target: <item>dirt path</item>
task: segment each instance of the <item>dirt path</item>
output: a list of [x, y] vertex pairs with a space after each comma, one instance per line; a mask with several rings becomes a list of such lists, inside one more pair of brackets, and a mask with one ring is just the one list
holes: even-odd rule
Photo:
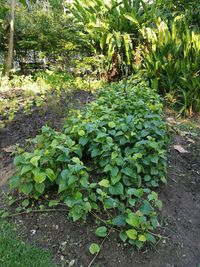
[[[195, 139], [195, 143], [190, 142], [184, 137], [173, 135], [170, 146], [168, 159], [169, 165], [167, 186], [161, 186], [159, 194], [163, 202], [163, 208], [160, 220], [162, 224], [160, 230], [161, 238], [155, 249], [147, 248], [139, 253], [127, 245], [120, 243], [118, 238], [115, 233], [111, 233], [108, 239], [104, 244], [101, 252], [93, 266], [106, 267], [200, 267], [200, 156], [200, 135]], [[24, 239], [36, 244], [36, 245], [49, 248], [53, 253], [55, 257], [55, 261], [62, 266], [66, 266], [87, 267], [92, 258], [88, 251], [89, 245], [93, 242], [101, 242], [94, 234], [95, 226], [93, 217], [89, 218], [87, 224], [73, 223], [68, 219], [66, 213], [53, 213], [51, 214], [36, 214], [23, 217], [16, 217], [14, 220], [20, 228], [21, 235]], [[35, 136], [39, 131], [42, 125], [49, 121], [55, 127], [59, 127], [60, 121], [52, 115], [47, 115], [47, 117], [40, 117], [37, 113], [25, 118], [20, 117], [0, 135], [1, 146], [0, 172], [5, 181], [5, 175], [9, 176], [12, 169], [10, 153], [6, 152], [5, 149], [16, 143], [23, 143], [25, 139]], [[180, 153], [174, 149], [174, 145], [180, 145], [189, 152], [187, 153]], [[86, 101], [87, 96], [81, 95], [82, 102]]]

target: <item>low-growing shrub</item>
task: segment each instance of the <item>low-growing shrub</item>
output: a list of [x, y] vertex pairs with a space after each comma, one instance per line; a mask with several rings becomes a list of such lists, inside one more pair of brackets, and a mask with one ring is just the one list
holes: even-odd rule
[[98, 92], [96, 101], [89, 104], [86, 110], [70, 117], [61, 133], [47, 127], [42, 127], [42, 133], [33, 140], [31, 148], [25, 151], [23, 150], [15, 157], [16, 173], [12, 178], [10, 182], [12, 188], [16, 188], [27, 196], [37, 198], [45, 192], [47, 188], [53, 186], [57, 188], [60, 198], [69, 208], [69, 214], [74, 221], [81, 218], [85, 219], [88, 212], [99, 211], [109, 212], [107, 224], [118, 229], [122, 240], [141, 248], [146, 242], [155, 243], [156, 241], [152, 232], [158, 225], [157, 210], [161, 208], [162, 204], [157, 195], [151, 188], [157, 187], [160, 182], [166, 182], [166, 146], [167, 140], [165, 128], [165, 124], [161, 118], [162, 106], [159, 96], [149, 88], [147, 82], [140, 80], [129, 81], [125, 90], [123, 84], [115, 84], [105, 87]]

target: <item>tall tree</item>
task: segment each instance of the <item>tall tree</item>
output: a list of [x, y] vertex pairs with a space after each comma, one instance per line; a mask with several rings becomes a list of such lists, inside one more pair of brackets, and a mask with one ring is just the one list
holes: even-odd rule
[[10, 5], [11, 3], [11, 11], [9, 27], [8, 47], [8, 51], [6, 60], [4, 69], [4, 73], [5, 75], [9, 75], [10, 71], [12, 68], [13, 63], [13, 59], [14, 41], [14, 16], [15, 4], [15, 0], [11, 0]]

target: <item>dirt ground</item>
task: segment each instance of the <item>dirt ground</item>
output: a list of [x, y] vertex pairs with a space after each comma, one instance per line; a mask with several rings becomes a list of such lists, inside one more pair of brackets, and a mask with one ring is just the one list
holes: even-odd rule
[[[168, 182], [166, 186], [162, 186], [159, 190], [159, 195], [163, 203], [163, 209], [160, 218], [161, 226], [159, 230], [161, 237], [155, 248], [147, 247], [143, 250], [139, 252], [131, 247], [120, 242], [117, 234], [112, 231], [102, 246], [101, 251], [92, 266], [105, 267], [200, 267], [200, 134], [194, 137], [181, 136], [172, 132], [168, 156]], [[36, 213], [18, 217], [15, 217], [11, 220], [16, 224], [21, 237], [36, 245], [50, 249], [58, 266], [66, 266], [85, 267], [89, 265], [93, 257], [87, 250], [92, 242], [100, 243], [101, 239], [95, 236], [94, 232], [96, 228], [94, 221], [94, 217], [88, 218], [87, 223], [74, 223], [68, 218], [66, 212], [56, 212], [54, 213], [45, 214]], [[41, 126], [47, 123], [54, 127], [59, 128], [62, 123], [62, 119], [49, 111], [45, 116], [38, 115], [37, 110], [31, 115], [27, 116], [20, 114], [16, 117], [15, 121], [2, 131], [0, 133], [0, 182], [2, 185], [12, 172], [12, 158], [10, 155], [10, 147], [16, 143], [24, 144], [25, 139], [33, 137], [40, 131]], [[83, 103], [88, 102], [88, 96], [86, 92], [79, 92], [74, 95], [75, 104], [79, 100]], [[180, 153], [174, 147], [174, 145], [179, 145], [189, 152], [187, 153]], [[1, 186], [1, 192], [7, 191], [5, 186]]]

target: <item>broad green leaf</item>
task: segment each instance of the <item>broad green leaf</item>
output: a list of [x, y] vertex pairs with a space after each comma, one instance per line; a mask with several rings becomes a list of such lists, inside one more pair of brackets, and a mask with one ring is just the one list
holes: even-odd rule
[[85, 131], [83, 130], [81, 130], [78, 132], [79, 136], [83, 137], [85, 135]]
[[70, 177], [71, 173], [70, 173], [69, 169], [64, 169], [61, 173], [61, 177], [66, 180]]
[[28, 165], [27, 165], [23, 166], [23, 168], [21, 170], [20, 175], [24, 175], [25, 174], [34, 168], [32, 167], [34, 166]]
[[42, 183], [46, 180], [46, 176], [45, 172], [40, 171], [40, 169], [36, 168], [37, 169], [33, 169], [32, 171], [34, 175], [34, 181], [37, 183]]
[[139, 249], [143, 248], [144, 246], [144, 242], [137, 240], [135, 242], [136, 247]]
[[99, 252], [100, 250], [100, 248], [98, 244], [96, 243], [92, 243], [89, 248], [89, 250], [91, 254], [95, 254]]
[[79, 158], [77, 157], [73, 157], [72, 160], [74, 163], [81, 164], [81, 162]]
[[117, 176], [118, 172], [119, 172], [119, 168], [116, 166], [113, 167], [113, 165], [110, 169], [111, 173], [112, 178], [113, 177]]
[[121, 227], [126, 225], [126, 215], [124, 214], [123, 214], [116, 216], [113, 220], [113, 224], [117, 226], [117, 227]]
[[151, 218], [150, 220], [153, 227], [156, 228], [159, 224], [157, 218]]
[[20, 188], [20, 189], [22, 192], [23, 193], [28, 196], [31, 192], [33, 188], [33, 184], [31, 183], [25, 183], [21, 185]]
[[118, 199], [114, 199], [110, 197], [107, 197], [104, 201], [103, 205], [104, 203], [104, 208], [108, 209], [117, 208], [119, 205], [119, 200]]
[[147, 200], [144, 200], [143, 204], [140, 208], [140, 211], [145, 215], [150, 215], [153, 210], [153, 208]]
[[45, 184], [43, 183], [36, 183], [34, 186], [36, 191], [41, 194], [44, 192], [45, 188]]
[[29, 205], [29, 201], [30, 200], [26, 199], [22, 202], [22, 206], [24, 207], [28, 207]]
[[145, 235], [139, 235], [138, 238], [139, 241], [144, 242], [147, 240]]
[[9, 184], [11, 189], [13, 189], [19, 186], [21, 179], [21, 177], [19, 176], [14, 176], [10, 179]]
[[137, 231], [134, 229], [130, 229], [126, 231], [126, 233], [129, 238], [134, 240], [137, 239]]
[[75, 143], [71, 138], [67, 138], [66, 143], [69, 147], [71, 147], [75, 145]]
[[96, 235], [100, 237], [105, 237], [107, 234], [107, 228], [104, 226], [100, 226], [102, 227], [98, 227], [95, 232]]
[[17, 166], [22, 162], [24, 161], [24, 157], [21, 155], [17, 156], [14, 158], [14, 165]]
[[92, 157], [93, 158], [101, 154], [103, 152], [99, 150], [100, 149], [94, 148], [93, 147], [91, 155]]
[[98, 184], [103, 187], [107, 187], [106, 188], [110, 186], [110, 184], [109, 180], [105, 179], [101, 180]]
[[130, 168], [128, 167], [124, 167], [126, 168], [122, 169], [122, 172], [128, 176], [133, 177], [135, 176], [135, 172]]
[[80, 145], [85, 146], [88, 142], [88, 137], [84, 136], [80, 138], [79, 139], [79, 144], [82, 144]]
[[137, 25], [137, 27], [140, 27], [140, 25], [138, 21], [133, 15], [133, 14], [126, 13], [125, 15], [124, 13], [124, 17], [130, 21]]
[[151, 167], [151, 172], [150, 170], [151, 174], [152, 175], [157, 175], [159, 171], [158, 170], [156, 167]]
[[46, 174], [49, 179], [53, 182], [55, 180], [56, 176], [53, 170], [49, 168], [48, 167], [45, 171]]
[[91, 210], [92, 208], [90, 203], [88, 202], [83, 203], [86, 204], [84, 206], [84, 210], [87, 212], [91, 212]]
[[83, 176], [80, 180], [80, 184], [85, 188], [88, 188], [90, 184], [89, 185], [88, 177], [86, 176], [84, 178]]
[[119, 174], [115, 176], [111, 176], [111, 181], [113, 185], [114, 185], [120, 181], [121, 179], [121, 173], [117, 173]]
[[78, 177], [74, 175], [71, 175], [68, 180], [68, 184], [69, 186], [77, 181], [78, 181]]
[[36, 168], [38, 165], [38, 161], [40, 160], [41, 156], [34, 156], [30, 161]]
[[140, 223], [139, 222], [139, 217], [135, 214], [131, 212], [132, 213], [128, 213], [128, 219], [127, 217], [126, 222], [130, 225], [134, 227], [139, 228]]
[[152, 155], [151, 158], [151, 162], [156, 163], [157, 164], [159, 159], [158, 155]]
[[126, 241], [128, 237], [125, 231], [120, 231], [120, 232], [119, 236], [122, 241], [125, 242]]
[[113, 128], [117, 125], [112, 121], [108, 123], [108, 126], [111, 128]]
[[151, 180], [151, 176], [149, 175], [145, 175], [144, 178], [145, 181], [147, 182]]
[[147, 241], [148, 241], [153, 244], [157, 243], [156, 242], [156, 241], [155, 237], [151, 234], [147, 233], [146, 236]]
[[123, 195], [124, 189], [123, 184], [119, 182], [114, 185], [109, 187], [109, 190], [110, 194], [115, 195]]
[[84, 215], [84, 211], [82, 210], [81, 206], [75, 205], [70, 211], [70, 213], [69, 213], [73, 220], [73, 221], [77, 221], [78, 220]]
[[59, 201], [57, 200], [50, 200], [48, 205], [50, 206], [48, 207], [53, 207], [58, 205], [59, 203]]

